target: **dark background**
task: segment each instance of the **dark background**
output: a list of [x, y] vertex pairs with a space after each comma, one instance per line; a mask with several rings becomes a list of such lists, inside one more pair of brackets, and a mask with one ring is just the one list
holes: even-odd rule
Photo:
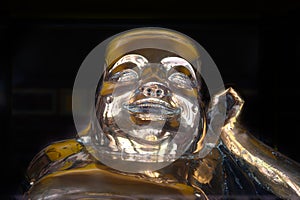
[[193, 38], [205, 48], [217, 65], [227, 87], [232, 86], [239, 92], [245, 101], [244, 107], [240, 120], [257, 138], [295, 160], [300, 162], [297, 140], [299, 132], [299, 99], [300, 95], [298, 70], [300, 60], [299, 5], [297, 1], [270, 2], [266, 1], [230, 1], [218, 1], [204, 2], [200, 1], [198, 5], [191, 1], [166, 1], [162, 2], [148, 1], [123, 1], [123, 3], [116, 1], [107, 2], [93, 1], [27, 1], [16, 0], [4, 3], [0, 7], [0, 121], [2, 181], [0, 199], [22, 193], [22, 187], [26, 169], [32, 157], [51, 142], [74, 137], [76, 133], [71, 112], [71, 93], [76, 74], [83, 60], [92, 49], [105, 39], [122, 31], [137, 27], [156, 26], [177, 30]]

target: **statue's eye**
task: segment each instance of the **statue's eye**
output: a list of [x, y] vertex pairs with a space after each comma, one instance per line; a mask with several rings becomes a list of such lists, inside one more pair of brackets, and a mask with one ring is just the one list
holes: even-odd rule
[[186, 75], [182, 73], [178, 72], [171, 74], [168, 79], [170, 81], [176, 85], [174, 86], [181, 88], [190, 89], [192, 87], [192, 83], [189, 77]]
[[125, 82], [136, 81], [138, 79], [138, 75], [137, 72], [131, 69], [128, 69], [121, 71], [114, 74], [110, 79], [112, 81], [121, 82]]

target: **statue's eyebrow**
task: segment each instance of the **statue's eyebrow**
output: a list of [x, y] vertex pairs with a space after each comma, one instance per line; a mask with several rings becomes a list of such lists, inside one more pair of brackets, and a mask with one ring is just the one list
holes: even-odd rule
[[178, 71], [179, 71], [187, 75], [188, 76], [192, 76], [195, 80], [196, 78], [196, 76], [194, 71], [193, 68], [189, 62], [182, 58], [178, 57], [165, 57], [167, 58], [163, 58], [160, 62], [163, 64], [167, 71], [168, 71], [173, 68], [176, 67]]
[[144, 57], [140, 55], [136, 54], [129, 54], [127, 55], [126, 55], [120, 58], [113, 66], [109, 71], [110, 74], [113, 70], [114, 70], [119, 66], [125, 63], [132, 63], [134, 64], [140, 69], [146, 64], [148, 63], [148, 60]]

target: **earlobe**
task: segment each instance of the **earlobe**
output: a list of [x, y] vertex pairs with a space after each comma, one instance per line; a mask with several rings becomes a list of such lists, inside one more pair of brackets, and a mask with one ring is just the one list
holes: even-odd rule
[[204, 132], [202, 137], [197, 144], [197, 148], [193, 153], [197, 153], [200, 158], [204, 157], [217, 145], [223, 128], [226, 124], [235, 122], [243, 106], [244, 102], [239, 96], [233, 88], [229, 88], [226, 90], [221, 92], [213, 97], [208, 108], [206, 115], [206, 120]]
[[219, 140], [223, 127], [227, 124], [235, 122], [243, 106], [244, 102], [233, 88], [228, 88], [228, 89], [214, 96], [211, 101], [206, 114], [205, 127], [204, 131], [202, 138], [198, 141], [196, 150], [194, 152], [201, 158], [205, 157], [217, 144]]
[[[224, 99], [226, 102], [226, 109], [225, 124], [227, 124], [229, 122], [235, 122], [239, 115], [244, 103], [244, 101], [233, 88], [229, 87], [231, 88], [226, 89], [224, 92], [219, 94], [214, 97], [214, 99], [219, 99], [224, 98]], [[210, 105], [213, 106], [215, 105]]]

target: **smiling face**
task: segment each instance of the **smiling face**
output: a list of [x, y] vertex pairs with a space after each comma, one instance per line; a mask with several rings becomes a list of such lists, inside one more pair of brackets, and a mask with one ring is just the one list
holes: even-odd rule
[[176, 154], [186, 150], [198, 135], [201, 127], [201, 110], [199, 92], [200, 87], [195, 73], [190, 63], [176, 55], [166, 51], [155, 49], [143, 49], [128, 53], [120, 58], [108, 68], [102, 78], [97, 97], [96, 109], [98, 118], [102, 129], [111, 142], [110, 146], [128, 153], [151, 154]]

